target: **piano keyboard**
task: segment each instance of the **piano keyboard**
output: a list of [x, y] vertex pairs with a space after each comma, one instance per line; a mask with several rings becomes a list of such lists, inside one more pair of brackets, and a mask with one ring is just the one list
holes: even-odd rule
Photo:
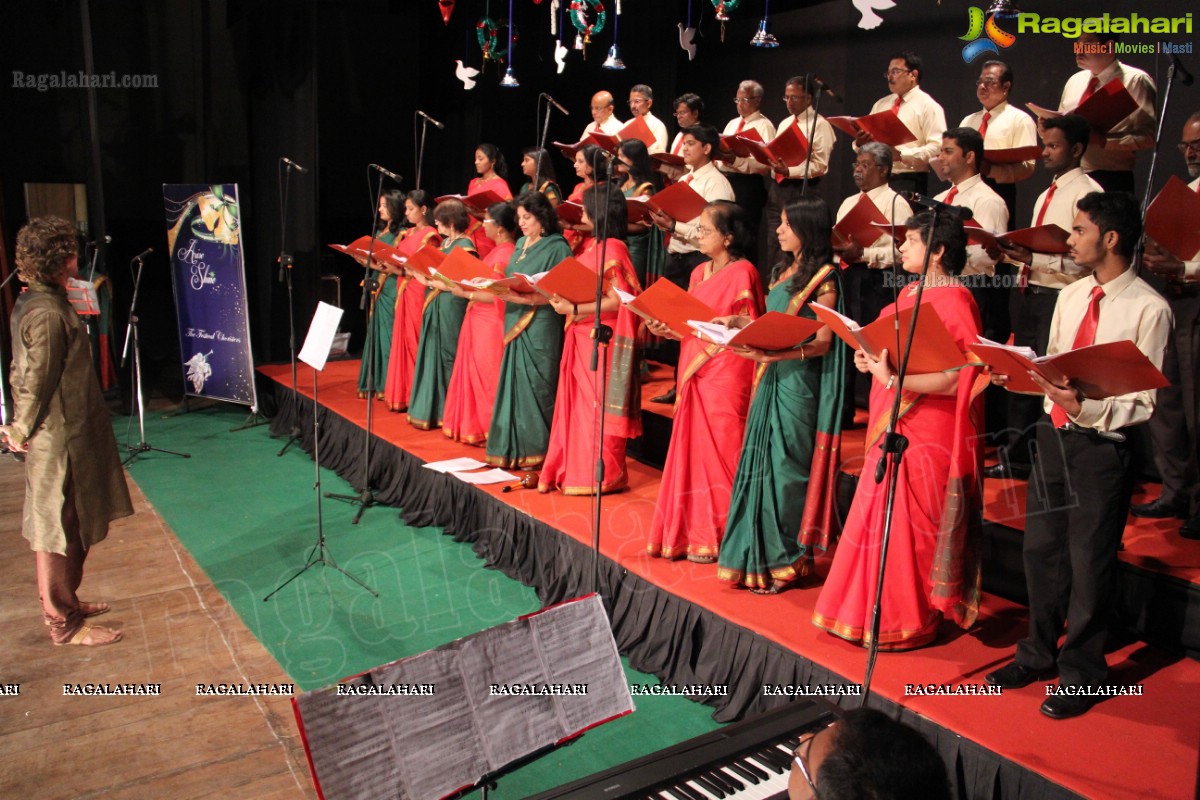
[[802, 700], [726, 727], [535, 796], [532, 800], [580, 800], [598, 798], [605, 800], [785, 800], [793, 753], [804, 733], [827, 725], [835, 719], [834, 706], [819, 700]]

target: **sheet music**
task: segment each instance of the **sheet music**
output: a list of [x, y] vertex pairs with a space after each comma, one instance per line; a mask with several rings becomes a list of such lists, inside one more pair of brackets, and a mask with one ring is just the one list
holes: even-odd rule
[[447, 460], [425, 463], [423, 467], [437, 472], [444, 473], [463, 471], [488, 467], [486, 463], [470, 457], [461, 457]]
[[323, 302], [319, 302], [303, 345], [297, 358], [320, 372], [324, 368], [344, 310]]
[[334, 687], [302, 695], [296, 700], [305, 721], [305, 731], [314, 767], [322, 786], [335, 789], [327, 797], [339, 800], [366, 800], [400, 797], [400, 765], [392, 756], [394, 751], [389, 737], [378, 735], [386, 726], [383, 705], [374, 697], [354, 697], [338, 696]]
[[483, 472], [476, 473], [457, 471], [450, 473], [454, 477], [467, 483], [475, 485], [485, 485], [508, 482], [515, 482], [518, 480], [516, 476], [502, 469], [494, 468]]

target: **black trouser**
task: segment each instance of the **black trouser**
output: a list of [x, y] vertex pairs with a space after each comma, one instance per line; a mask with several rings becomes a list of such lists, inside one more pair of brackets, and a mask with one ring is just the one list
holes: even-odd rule
[[1200, 287], [1181, 287], [1169, 286], [1170, 304], [1174, 318], [1174, 329], [1164, 357], [1162, 372], [1171, 384], [1157, 391], [1155, 410], [1149, 424], [1149, 433], [1153, 444], [1154, 460], [1162, 481], [1162, 498], [1167, 502], [1181, 505], [1191, 516], [1200, 513], [1200, 401], [1197, 384], [1200, 377]]
[[[1132, 485], [1131, 450], [1126, 443], [1111, 441], [1089, 431], [1055, 430], [1046, 416], [1038, 427], [1034, 474], [1028, 485], [1023, 554], [1030, 613], [1029, 637], [1018, 643], [1015, 662], [1029, 669], [1046, 670], [1057, 666], [1062, 686], [1101, 686], [1108, 675], [1104, 652], [1114, 593], [1118, 548], [1125, 525]], [[1065, 626], [1066, 638], [1060, 650], [1057, 644]]]
[[[1030, 347], [1039, 355], [1045, 355], [1048, 344], [1050, 327], [1059, 291], [1030, 284], [1024, 292], [1016, 288], [1009, 289], [1010, 319], [1015, 345]], [[1007, 392], [1007, 432], [998, 438], [1003, 449], [1001, 458], [1019, 466], [1028, 466], [1031, 462], [1030, 452], [1034, 436], [1034, 427], [1044, 414], [1042, 396], [1032, 396]]]

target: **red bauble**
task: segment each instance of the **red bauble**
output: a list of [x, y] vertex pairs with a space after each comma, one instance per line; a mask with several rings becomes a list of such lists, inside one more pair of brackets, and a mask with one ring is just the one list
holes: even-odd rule
[[439, 9], [445, 25], [448, 25], [450, 18], [455, 6], [455, 0], [438, 0]]

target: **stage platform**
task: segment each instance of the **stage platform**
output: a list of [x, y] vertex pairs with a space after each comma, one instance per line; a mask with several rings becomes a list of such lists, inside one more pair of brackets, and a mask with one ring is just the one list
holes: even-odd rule
[[[1197, 787], [1197, 743], [1200, 739], [1200, 666], [1177, 648], [1165, 650], [1132, 637], [1112, 642], [1109, 658], [1111, 683], [1142, 687], [1142, 695], [1106, 699], [1081, 719], [1055, 722], [1039, 714], [1043, 683], [997, 696], [913, 693], [913, 689], [979, 686], [986, 672], [1007, 662], [1027, 623], [1022, 606], [989, 593], [976, 626], [965, 633], [948, 625], [937, 645], [909, 653], [881, 654], [875, 673], [872, 704], [898, 713], [933, 739], [950, 767], [961, 798], [1112, 797], [1192, 798]], [[676, 684], [729, 685], [729, 695], [712, 699], [716, 718], [726, 722], [787, 701], [764, 695], [763, 685], [858, 684], [862, 679], [866, 651], [815, 629], [808, 621], [830, 558], [818, 559], [818, 576], [779, 596], [757, 596], [716, 582], [715, 567], [650, 558], [644, 548], [660, 481], [659, 470], [631, 460], [629, 490], [602, 500], [600, 590], [606, 599], [618, 645], [634, 667]], [[592, 589], [591, 498], [474, 487], [420, 467], [424, 462], [480, 453], [479, 449], [452, 443], [439, 433], [418, 431], [379, 404], [375, 405], [371, 483], [381, 502], [397, 506], [409, 524], [443, 526], [447, 535], [470, 543], [487, 564], [535, 588], [544, 604], [575, 596]], [[322, 463], [359, 486], [366, 402], [355, 398], [358, 361], [332, 362], [319, 377]], [[1191, 593], [1200, 563], [1200, 545], [1160, 531], [1153, 528], [1126, 538], [1125, 568], [1147, 573], [1150, 596], [1163, 581]], [[290, 366], [263, 367], [264, 398], [275, 398], [274, 429], [286, 432], [296, 421], [312, 451], [312, 370], [300, 366], [298, 397], [290, 390]], [[989, 487], [990, 507], [1001, 497], [1013, 502], [1013, 486]], [[843, 454], [853, 462], [853, 430]], [[857, 698], [843, 698], [843, 705], [856, 706]]]

